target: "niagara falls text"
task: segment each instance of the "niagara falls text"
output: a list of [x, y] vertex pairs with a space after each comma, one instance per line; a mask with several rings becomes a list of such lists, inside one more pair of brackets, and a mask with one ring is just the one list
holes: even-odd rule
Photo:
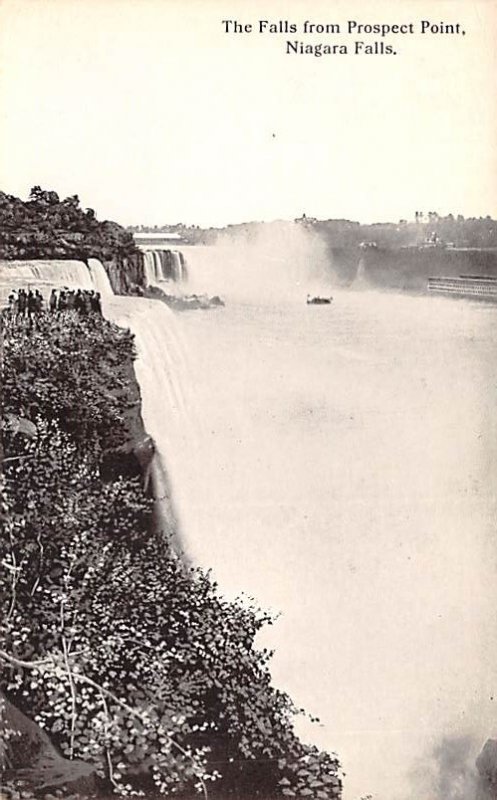
[[[260, 19], [255, 22], [245, 22], [235, 19], [222, 19], [222, 31], [227, 34], [241, 35], [245, 34], [314, 35], [341, 36], [354, 37], [354, 42], [344, 41], [313, 42], [298, 40], [286, 40], [285, 45], [285, 54], [311, 54], [315, 56], [330, 55], [397, 55], [397, 45], [393, 43], [394, 38], [401, 37], [418, 36], [422, 39], [438, 40], [465, 36], [466, 32], [461, 23], [456, 21], [433, 20], [425, 19], [410, 22], [388, 23], [365, 23], [354, 20], [338, 23], [307, 20], [299, 23], [285, 19], [274, 20]], [[384, 42], [385, 37], [391, 37], [392, 41]]]

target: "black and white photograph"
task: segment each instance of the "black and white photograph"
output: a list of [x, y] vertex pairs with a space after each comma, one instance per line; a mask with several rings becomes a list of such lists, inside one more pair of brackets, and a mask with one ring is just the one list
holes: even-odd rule
[[0, 524], [0, 800], [108, 800], [130, 798], [193, 800], [497, 800], [497, 0], [0, 0]]

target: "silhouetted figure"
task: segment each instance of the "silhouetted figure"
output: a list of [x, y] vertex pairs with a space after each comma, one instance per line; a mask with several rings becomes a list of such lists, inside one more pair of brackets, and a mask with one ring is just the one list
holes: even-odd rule
[[10, 316], [13, 320], [18, 312], [18, 299], [16, 290], [13, 290], [10, 294], [8, 298], [8, 312]]
[[28, 316], [31, 317], [35, 312], [36, 314], [36, 301], [34, 293], [30, 290], [27, 297], [27, 308]]
[[[82, 289], [75, 290], [64, 287], [58, 290], [53, 287], [47, 302], [47, 307], [51, 314], [73, 309], [82, 315], [95, 314], [103, 317], [101, 295], [98, 291]], [[29, 329], [32, 330], [34, 321], [44, 310], [44, 299], [42, 293], [38, 290], [13, 289], [8, 296], [8, 304], [5, 310], [7, 315], [10, 319], [15, 320], [18, 315], [29, 317]]]
[[77, 312], [81, 312], [83, 305], [83, 300], [82, 293], [80, 289], [78, 289], [75, 295], [74, 300], [74, 308]]
[[90, 298], [91, 306], [91, 310], [101, 316], [102, 314], [101, 301], [101, 297], [99, 292], [94, 292]]
[[27, 297], [26, 293], [24, 289], [20, 289], [18, 296], [18, 308], [19, 314], [23, 315], [26, 313], [27, 303]]
[[82, 294], [82, 303], [81, 312], [79, 312], [83, 315], [87, 315], [91, 310], [90, 298], [90, 294], [86, 289]]

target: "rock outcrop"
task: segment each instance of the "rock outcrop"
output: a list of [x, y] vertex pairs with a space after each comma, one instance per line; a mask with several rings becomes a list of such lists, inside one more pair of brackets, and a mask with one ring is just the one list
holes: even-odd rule
[[63, 757], [55, 747], [45, 732], [32, 720], [11, 703], [0, 692], [0, 727], [3, 755], [6, 768], [2, 770], [2, 777], [8, 780], [12, 774], [16, 779], [22, 780], [37, 790], [61, 788], [80, 794], [90, 794], [94, 792], [99, 780], [96, 775], [94, 765], [78, 759], [70, 760]]
[[477, 794], [475, 800], [497, 800], [497, 740], [493, 739], [488, 739], [476, 761], [476, 765], [478, 773], [478, 785]]
[[113, 291], [117, 294], [140, 294], [146, 284], [144, 269], [144, 256], [140, 251], [135, 254], [125, 257], [114, 257], [113, 259], [103, 261], [104, 267], [109, 277]]

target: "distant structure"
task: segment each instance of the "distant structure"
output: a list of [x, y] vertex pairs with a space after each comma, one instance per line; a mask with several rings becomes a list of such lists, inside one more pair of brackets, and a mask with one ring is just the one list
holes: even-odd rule
[[298, 223], [306, 225], [313, 225], [317, 223], [318, 222], [317, 218], [312, 217], [308, 217], [304, 212], [301, 217], [294, 220], [297, 224]]
[[478, 298], [495, 302], [497, 301], [497, 277], [489, 276], [467, 275], [462, 275], [458, 277], [447, 277], [441, 276], [429, 277], [427, 287], [429, 292]]
[[427, 235], [421, 247], [430, 248], [437, 247], [441, 247], [445, 248], [447, 245], [438, 235], [435, 231], [433, 231]]
[[186, 240], [182, 235], [176, 232], [133, 232], [133, 239], [138, 246], [145, 246], [165, 244], [177, 244], [184, 243]]

